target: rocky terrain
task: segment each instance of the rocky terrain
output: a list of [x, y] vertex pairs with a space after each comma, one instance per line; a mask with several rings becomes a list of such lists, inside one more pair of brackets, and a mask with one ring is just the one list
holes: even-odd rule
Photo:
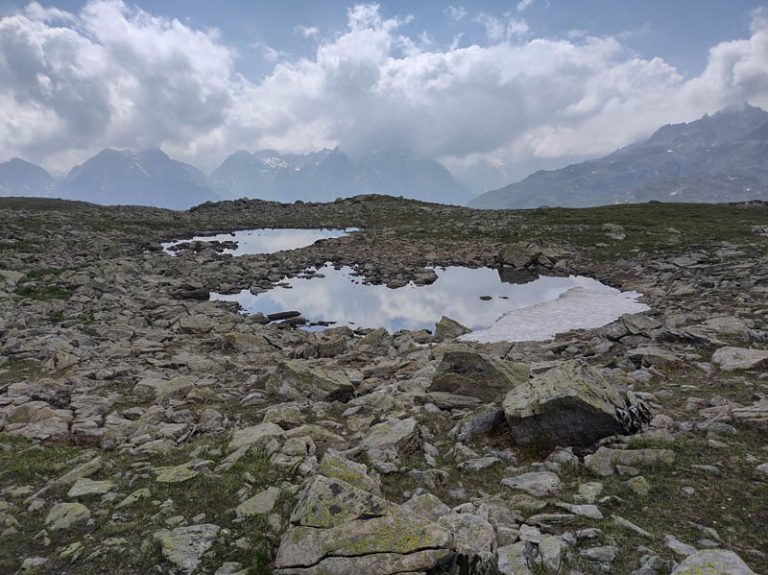
[[[0, 199], [0, 573], [153, 573], [406, 574], [768, 574], [768, 205], [647, 204], [578, 210], [484, 211], [368, 196], [315, 205], [243, 201], [207, 204], [186, 212], [44, 200]], [[487, 344], [458, 342], [463, 327], [444, 317], [433, 332], [354, 331], [342, 326], [315, 333], [301, 329], [301, 317], [278, 321], [240, 314], [234, 304], [208, 301], [208, 291], [260, 290], [326, 261], [354, 267], [366, 281], [393, 286], [434, 281], [431, 265], [501, 266], [504, 272], [578, 273], [643, 293], [651, 312], [622, 318], [600, 329], [567, 333], [547, 342]], [[360, 232], [289, 252], [233, 258], [211, 243], [196, 243], [173, 257], [162, 252], [160, 242], [194, 235], [264, 227], [360, 227]]]

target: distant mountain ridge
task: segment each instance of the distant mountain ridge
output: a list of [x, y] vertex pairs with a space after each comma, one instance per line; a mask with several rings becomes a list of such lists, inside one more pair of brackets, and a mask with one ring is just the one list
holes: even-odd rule
[[55, 180], [45, 169], [19, 158], [14, 158], [6, 162], [0, 164], [0, 196], [48, 197], [54, 192]]
[[172, 159], [158, 148], [139, 151], [105, 149], [81, 165], [74, 167], [56, 189], [58, 197], [107, 205], [136, 204], [182, 210], [207, 201], [218, 201], [218, 196], [210, 189], [205, 175], [192, 166]]
[[663, 126], [646, 141], [630, 145], [602, 158], [568, 166], [559, 170], [537, 172], [519, 182], [478, 196], [468, 205], [480, 208], [532, 208], [544, 205], [574, 207], [649, 201], [722, 202], [768, 199], [768, 112], [745, 104], [724, 110], [690, 123]]
[[406, 150], [390, 150], [367, 154], [359, 158], [353, 159], [336, 147], [305, 155], [284, 155], [269, 150], [256, 152], [238, 151], [227, 158], [211, 175], [212, 188], [224, 198], [232, 199], [244, 197], [289, 202], [297, 200], [327, 202], [337, 198], [363, 194], [384, 194], [441, 203], [464, 204], [473, 196], [450, 173], [444, 166], [436, 161], [419, 157]]

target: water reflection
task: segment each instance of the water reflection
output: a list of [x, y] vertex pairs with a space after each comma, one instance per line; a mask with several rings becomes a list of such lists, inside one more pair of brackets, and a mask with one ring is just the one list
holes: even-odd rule
[[225, 248], [222, 253], [237, 256], [252, 254], [262, 254], [273, 253], [278, 251], [295, 249], [311, 245], [321, 239], [338, 238], [358, 230], [357, 228], [337, 229], [279, 229], [264, 228], [260, 229], [244, 230], [229, 233], [205, 236], [196, 236], [190, 239], [163, 243], [163, 250], [170, 255], [177, 254], [172, 248], [179, 245], [197, 241], [212, 242], [237, 242], [237, 248]]
[[327, 265], [318, 271], [325, 277], [285, 279], [286, 287], [278, 287], [255, 296], [246, 290], [234, 295], [211, 294], [211, 299], [239, 302], [246, 312], [267, 314], [288, 310], [299, 310], [310, 322], [333, 321], [338, 325], [372, 328], [385, 327], [391, 332], [401, 329], [434, 329], [435, 322], [444, 314], [476, 331], [490, 326], [503, 315], [511, 311], [555, 300], [573, 288], [581, 288], [599, 298], [619, 292], [593, 279], [579, 276], [563, 277], [541, 277], [527, 283], [506, 283], [501, 281], [497, 270], [487, 268], [475, 269], [456, 267], [437, 269], [438, 280], [429, 286], [408, 285], [394, 290], [382, 285], [363, 285], [361, 279], [351, 275], [352, 271], [348, 266], [337, 270]]

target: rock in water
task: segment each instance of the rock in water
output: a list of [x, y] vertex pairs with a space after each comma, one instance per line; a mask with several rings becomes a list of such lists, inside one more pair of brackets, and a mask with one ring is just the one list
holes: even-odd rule
[[440, 320], [436, 324], [435, 334], [434, 337], [436, 341], [443, 341], [447, 339], [454, 339], [471, 331], [470, 329], [456, 321], [446, 316], [442, 316]]
[[686, 558], [672, 573], [672, 575], [756, 575], [734, 552], [725, 550], [704, 550], [693, 554]]
[[636, 432], [653, 417], [646, 405], [630, 396], [624, 398], [597, 372], [581, 360], [574, 360], [536, 376], [530, 381], [517, 386], [507, 394], [503, 404], [506, 418], [512, 436], [518, 444], [552, 448], [556, 446], [586, 447], [606, 436]]
[[485, 402], [492, 402], [502, 398], [506, 392], [529, 380], [529, 369], [526, 365], [500, 360], [472, 352], [459, 351], [461, 352], [446, 352], [439, 366], [430, 388], [432, 392], [441, 391], [478, 398]]

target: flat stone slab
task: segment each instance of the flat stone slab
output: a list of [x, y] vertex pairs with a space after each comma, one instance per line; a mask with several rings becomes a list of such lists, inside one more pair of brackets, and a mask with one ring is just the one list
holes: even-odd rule
[[720, 366], [720, 369], [724, 371], [747, 370], [751, 370], [764, 367], [768, 367], [768, 350], [763, 350], [747, 348], [729, 347], [724, 347], [715, 351], [712, 357], [712, 361]]
[[115, 486], [112, 481], [94, 481], [86, 478], [82, 478], [77, 480], [70, 489], [67, 494], [67, 497], [74, 498], [103, 495], [113, 490]]
[[506, 478], [501, 481], [502, 484], [513, 489], [523, 491], [535, 497], [544, 497], [553, 495], [559, 490], [561, 483], [559, 478], [554, 472], [532, 472], [513, 477]]
[[45, 519], [45, 526], [52, 531], [69, 529], [78, 524], [86, 522], [90, 519], [91, 515], [89, 509], [80, 503], [59, 503], [52, 508]]

